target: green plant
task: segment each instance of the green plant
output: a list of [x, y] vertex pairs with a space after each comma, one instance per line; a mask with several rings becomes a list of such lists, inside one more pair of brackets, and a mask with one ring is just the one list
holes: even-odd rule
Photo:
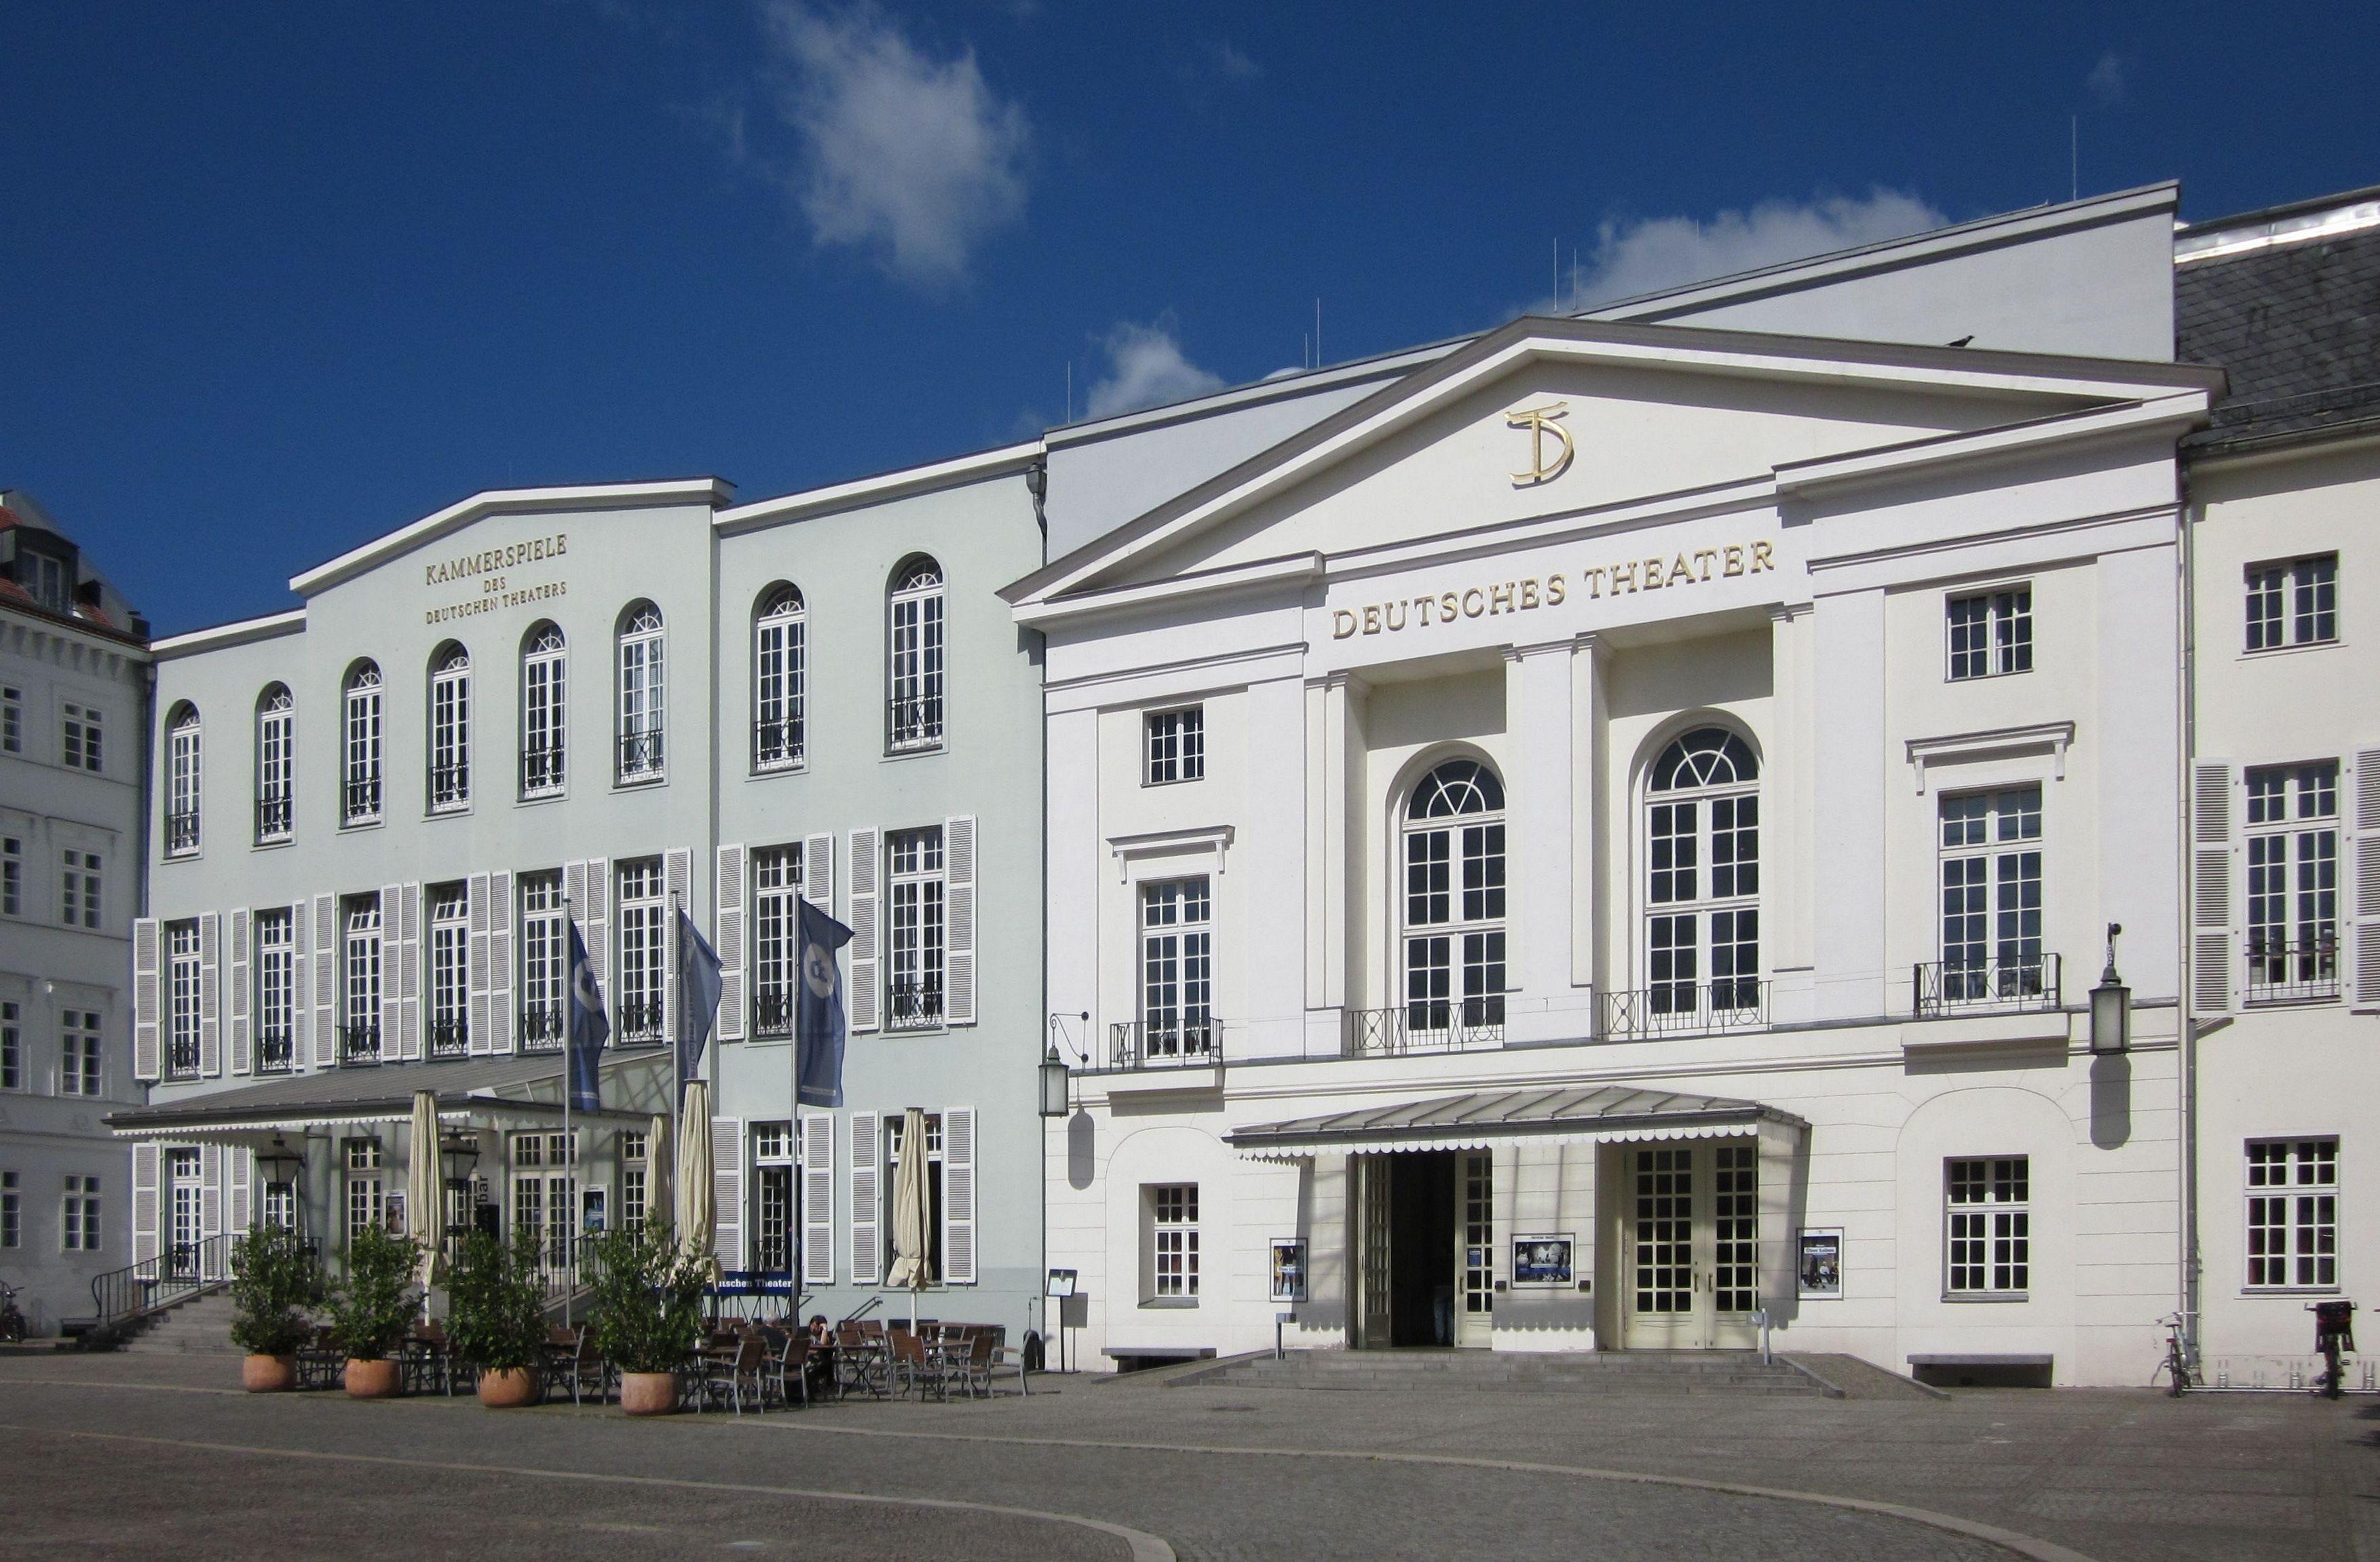
[[236, 1316], [230, 1332], [233, 1341], [254, 1355], [293, 1354], [310, 1334], [311, 1324], [302, 1311], [312, 1304], [319, 1291], [320, 1278], [314, 1260], [294, 1230], [262, 1225], [249, 1231], [233, 1256], [233, 1281], [230, 1293]]
[[604, 1232], [589, 1244], [592, 1339], [601, 1356], [625, 1373], [673, 1372], [686, 1361], [700, 1337], [703, 1291], [710, 1272], [708, 1261], [681, 1254], [667, 1224], [657, 1222]]
[[464, 1239], [448, 1283], [450, 1311], [446, 1327], [456, 1354], [466, 1362], [481, 1371], [503, 1371], [537, 1366], [547, 1337], [546, 1300], [539, 1268], [540, 1246], [534, 1231], [523, 1225], [509, 1251], [491, 1234], [474, 1231]]
[[351, 1360], [381, 1360], [399, 1348], [413, 1319], [416, 1301], [413, 1281], [420, 1249], [411, 1239], [391, 1235], [375, 1225], [358, 1229], [346, 1251], [346, 1273], [330, 1287], [327, 1305], [335, 1339]]

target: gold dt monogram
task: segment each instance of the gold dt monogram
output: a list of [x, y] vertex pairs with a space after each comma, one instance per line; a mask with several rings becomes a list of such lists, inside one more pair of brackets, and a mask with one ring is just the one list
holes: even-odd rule
[[[1567, 401], [1556, 401], [1540, 407], [1512, 411], [1505, 414], [1508, 427], [1528, 429], [1532, 435], [1532, 464], [1529, 470], [1510, 474], [1515, 485], [1534, 485], [1551, 481], [1567, 470], [1574, 456], [1573, 439], [1557, 420], [1567, 415]], [[1559, 452], [1548, 466], [1545, 441], [1549, 433], [1559, 444]]]

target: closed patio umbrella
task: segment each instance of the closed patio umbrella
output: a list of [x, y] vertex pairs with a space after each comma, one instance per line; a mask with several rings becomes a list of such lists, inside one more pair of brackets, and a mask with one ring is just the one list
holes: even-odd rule
[[893, 1218], [895, 1257], [886, 1283], [912, 1290], [911, 1321], [914, 1333], [917, 1318], [917, 1292], [933, 1282], [928, 1252], [926, 1225], [928, 1198], [925, 1117], [922, 1109], [909, 1108], [904, 1114], [901, 1153], [895, 1172]]
[[407, 1184], [407, 1233], [422, 1245], [417, 1278], [426, 1291], [436, 1276], [443, 1213], [442, 1209], [438, 1122], [433, 1093], [418, 1090], [412, 1096], [409, 1156]]
[[668, 1118], [656, 1113], [650, 1119], [648, 1135], [646, 1163], [649, 1180], [646, 1198], [647, 1220], [662, 1212], [673, 1209], [669, 1191], [678, 1180], [669, 1175], [672, 1168], [667, 1157], [675, 1152], [668, 1134]]
[[710, 1255], [715, 1242], [716, 1210], [711, 1166], [712, 1150], [707, 1082], [698, 1080], [686, 1086], [680, 1139], [677, 1147], [674, 1186], [676, 1226], [683, 1251], [691, 1258]]

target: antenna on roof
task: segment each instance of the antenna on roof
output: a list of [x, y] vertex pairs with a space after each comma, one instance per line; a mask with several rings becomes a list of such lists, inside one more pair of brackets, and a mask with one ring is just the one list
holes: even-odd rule
[[1315, 367], [1318, 371], [1322, 365], [1323, 360], [1321, 328], [1322, 321], [1322, 301], [1318, 296], [1315, 305], [1314, 349]]
[[2070, 200], [2079, 200], [2079, 116], [2070, 116]]
[[1061, 422], [1072, 422], [1071, 380], [1071, 359], [1065, 364], [1065, 414]]

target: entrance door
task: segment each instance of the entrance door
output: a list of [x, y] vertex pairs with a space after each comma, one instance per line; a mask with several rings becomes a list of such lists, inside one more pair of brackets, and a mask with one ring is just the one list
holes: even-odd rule
[[1392, 1339], [1392, 1289], [1390, 1280], [1391, 1189], [1389, 1156], [1366, 1155], [1354, 1157], [1356, 1221], [1358, 1345], [1367, 1348], [1388, 1347]]
[[202, 1190], [200, 1152], [195, 1149], [179, 1149], [170, 1152], [171, 1244], [169, 1255], [169, 1273], [176, 1277], [192, 1276], [199, 1273], [200, 1247], [203, 1237], [201, 1209]]
[[1488, 1348], [1492, 1336], [1494, 1234], [1491, 1155], [1486, 1152], [1420, 1151], [1355, 1157], [1354, 1164], [1357, 1343], [1364, 1348], [1451, 1346]]
[[1454, 1343], [1459, 1347], [1488, 1348], [1492, 1342], [1494, 1255], [1492, 1157], [1488, 1151], [1463, 1152], [1457, 1156], [1459, 1178], [1456, 1239], [1457, 1309], [1454, 1324]]
[[1624, 1265], [1625, 1344], [1632, 1348], [1747, 1348], [1757, 1343], [1752, 1314], [1758, 1307], [1758, 1158], [1755, 1141], [1739, 1142], [1691, 1142], [1632, 1147], [1624, 1152], [1627, 1202]]

